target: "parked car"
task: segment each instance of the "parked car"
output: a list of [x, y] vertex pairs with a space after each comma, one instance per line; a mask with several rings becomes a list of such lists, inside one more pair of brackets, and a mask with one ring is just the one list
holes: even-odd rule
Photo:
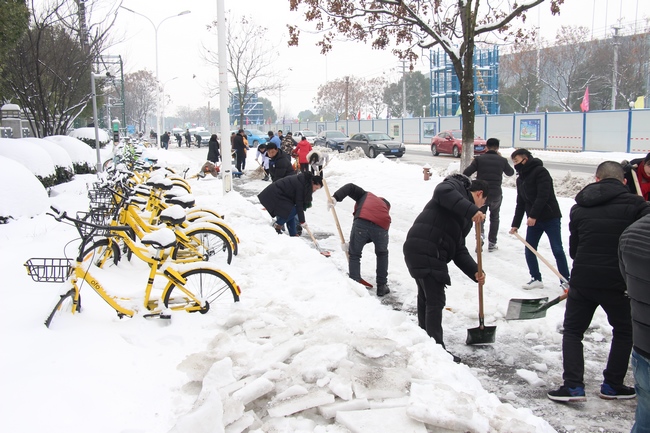
[[[260, 144], [265, 144], [268, 138], [268, 134], [256, 129], [244, 129], [247, 136], [248, 143], [250, 147], [256, 147]], [[231, 133], [237, 133], [239, 130], [232, 130]]]
[[293, 134], [294, 139], [298, 141], [302, 139], [302, 137], [306, 137], [307, 141], [311, 144], [313, 145], [314, 144], [314, 140], [317, 138], [317, 134], [313, 131], [309, 130], [300, 130]]
[[336, 150], [340, 152], [344, 151], [343, 143], [349, 139], [349, 137], [343, 133], [339, 131], [335, 130], [327, 130], [319, 133], [314, 141], [313, 145], [318, 146], [323, 146], [333, 150]]
[[369, 131], [371, 132], [363, 132], [355, 134], [348, 141], [344, 142], [344, 148], [346, 152], [348, 152], [355, 148], [361, 148], [368, 157], [375, 158], [379, 153], [388, 156], [402, 157], [405, 153], [406, 149], [403, 143], [394, 140], [394, 138], [383, 132]]
[[[442, 153], [447, 154], [451, 154], [455, 157], [460, 157], [462, 152], [462, 130], [458, 129], [454, 130], [447, 130], [441, 132], [432, 138], [431, 149], [433, 156], [437, 156]], [[474, 154], [484, 154], [487, 150], [486, 145], [486, 141], [479, 136], [475, 136], [474, 143]]]

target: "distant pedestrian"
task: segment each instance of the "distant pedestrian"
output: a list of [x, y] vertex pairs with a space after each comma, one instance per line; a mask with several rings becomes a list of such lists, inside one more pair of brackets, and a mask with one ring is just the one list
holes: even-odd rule
[[634, 389], [623, 384], [632, 348], [632, 324], [629, 299], [626, 293], [626, 284], [619, 268], [618, 252], [619, 238], [626, 228], [641, 217], [650, 214], [650, 205], [640, 197], [629, 192], [625, 185], [623, 168], [618, 162], [606, 161], [597, 166], [596, 182], [588, 185], [576, 195], [576, 203], [571, 209], [569, 226], [570, 232], [569, 247], [573, 265], [563, 325], [562, 346], [564, 383], [559, 389], [548, 392], [550, 400], [565, 402], [585, 401], [583, 337], [591, 322], [597, 307], [602, 307], [612, 328], [612, 342], [599, 395], [602, 399], [627, 399], [635, 397]]
[[281, 143], [284, 138], [283, 132], [282, 130], [278, 130], [276, 135], [277, 135], [279, 140], [280, 140]]
[[[476, 179], [485, 181], [489, 184], [490, 189], [486, 205], [483, 211], [489, 210], [490, 227], [487, 235], [488, 241], [488, 251], [492, 252], [497, 250], [497, 238], [500, 220], [499, 216], [502, 199], [502, 186], [503, 175], [510, 176], [514, 175], [514, 170], [507, 159], [499, 154], [499, 140], [495, 138], [490, 138], [486, 141], [488, 150], [485, 154], [476, 156], [468, 167], [462, 173], [470, 177], [473, 173], [477, 173]], [[485, 230], [481, 230], [482, 235], [485, 234]]]
[[293, 154], [293, 151], [297, 143], [293, 137], [292, 133], [290, 130], [286, 135], [281, 142], [281, 146], [280, 147], [283, 151], [285, 153], [290, 156]]
[[330, 156], [328, 153], [325, 153], [315, 149], [313, 149], [307, 154], [307, 158], [310, 170], [312, 174], [323, 176], [323, 167], [329, 162]]
[[182, 135], [181, 137], [180, 133], [175, 133], [174, 135], [177, 142], [178, 147], [181, 147], [182, 145]]
[[267, 136], [268, 134], [268, 138], [267, 142], [272, 143], [274, 143], [277, 147], [279, 150], [281, 147], [281, 141], [279, 137], [272, 132], [274, 131], [268, 131]]
[[236, 166], [237, 172], [242, 173], [245, 168], [246, 151], [247, 146], [244, 140], [245, 134], [244, 130], [241, 128], [232, 140], [233, 145], [232, 146], [235, 153], [236, 161]]
[[645, 216], [628, 227], [620, 237], [619, 246], [619, 257], [620, 269], [627, 286], [627, 292], [630, 298], [633, 335], [632, 366], [636, 384], [637, 404], [634, 425], [630, 433], [650, 433], [650, 269], [648, 265], [650, 261], [650, 216]]
[[286, 222], [288, 231], [290, 236], [297, 236], [296, 219], [303, 228], [307, 226], [304, 213], [305, 209], [311, 206], [312, 198], [313, 193], [322, 187], [323, 183], [321, 176], [313, 176], [308, 172], [299, 175], [286, 177], [270, 184], [262, 192], [258, 194], [258, 198], [262, 204], [272, 217], [278, 217], [273, 227], [281, 234], [281, 228]]
[[164, 133], [161, 137], [161, 148], [166, 149], [167, 151], [168, 147], [170, 138], [170, 136], [168, 132], [164, 132]]
[[[517, 201], [515, 211], [509, 234], [517, 233], [525, 213], [527, 215], [526, 226], [527, 224], [526, 241], [536, 250], [542, 235], [546, 233], [560, 274], [568, 281], [570, 277], [568, 266], [562, 243], [561, 232], [561, 211], [554, 190], [552, 177], [539, 158], [534, 158], [528, 150], [523, 148], [515, 150], [510, 156], [518, 175], [516, 183], [517, 191]], [[537, 257], [532, 251], [525, 247], [525, 257], [530, 272], [531, 280], [521, 287], [527, 290], [544, 287]]]
[[195, 141], [197, 145], [197, 148], [200, 148], [202, 140], [202, 137], [198, 134], [194, 134]]
[[217, 138], [217, 134], [212, 134], [209, 141], [208, 146], [209, 150], [208, 153], [207, 160], [213, 162], [215, 165], [220, 159], [220, 145]]
[[[465, 244], [465, 239], [472, 227], [472, 223], [481, 223], [486, 217], [480, 210], [489, 195], [489, 186], [485, 181], [479, 180], [471, 181], [468, 177], [461, 174], [455, 174], [447, 177], [435, 187], [433, 196], [415, 220], [407, 234], [403, 249], [405, 261], [411, 277], [415, 279], [418, 290], [417, 303], [418, 324], [439, 344], [444, 348], [442, 321], [442, 313], [446, 302], [445, 287], [451, 284], [448, 267], [448, 263], [452, 261], [466, 275], [475, 282], [485, 283], [485, 273], [479, 275], [477, 264], [470, 254]], [[454, 356], [454, 361], [460, 362], [460, 358]]]
[[188, 147], [189, 148], [191, 144], [191, 134], [189, 130], [190, 129], [187, 129], [185, 134], [184, 134], [186, 142], [186, 147]]
[[[258, 145], [256, 154], [255, 159], [260, 165], [263, 169], [264, 175], [263, 181], [270, 181], [269, 167], [270, 159], [267, 153], [267, 144], [262, 143]], [[261, 164], [259, 159], [261, 158]]]
[[348, 246], [349, 264], [349, 277], [367, 287], [371, 285], [361, 278], [361, 259], [364, 246], [369, 243], [373, 243], [376, 257], [376, 270], [377, 296], [381, 297], [391, 292], [387, 284], [388, 268], [388, 251], [389, 235], [388, 231], [391, 223], [390, 210], [390, 204], [386, 199], [377, 196], [352, 183], [348, 183], [339, 189], [333, 194], [328, 206], [335, 206], [337, 202], [343, 201], [348, 196], [356, 202], [353, 212], [354, 217]]

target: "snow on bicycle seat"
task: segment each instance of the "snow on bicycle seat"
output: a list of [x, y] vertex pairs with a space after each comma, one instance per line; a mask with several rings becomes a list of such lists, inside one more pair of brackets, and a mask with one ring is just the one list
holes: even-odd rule
[[162, 222], [167, 223], [173, 225], [178, 225], [182, 224], [185, 220], [186, 216], [184, 209], [179, 205], [176, 204], [166, 209], [161, 212], [159, 219]]
[[149, 245], [156, 249], [165, 249], [176, 245], [176, 237], [174, 233], [171, 229], [167, 228], [162, 228], [147, 234], [140, 241], [145, 245]]
[[161, 177], [153, 177], [146, 181], [146, 185], [147, 185], [164, 190], [168, 190], [172, 189], [174, 185], [171, 180]]
[[182, 195], [168, 197], [165, 195], [167, 202], [174, 205], [179, 205], [183, 208], [187, 209], [193, 207], [195, 203], [195, 200], [192, 194], [186, 194]]

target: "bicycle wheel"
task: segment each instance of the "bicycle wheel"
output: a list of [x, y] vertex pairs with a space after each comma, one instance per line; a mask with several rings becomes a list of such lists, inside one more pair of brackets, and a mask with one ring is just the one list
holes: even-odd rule
[[53, 309], [50, 314], [44, 322], [45, 326], [49, 328], [51, 323], [55, 317], [66, 312], [81, 312], [81, 298], [79, 294], [76, 304], [75, 301], [75, 297], [76, 291], [73, 287], [64, 294], [60, 295], [60, 298]]
[[212, 214], [207, 214], [202, 215], [199, 213], [194, 213], [192, 214], [188, 214], [186, 218], [188, 222], [193, 223], [191, 222], [204, 221], [219, 226], [224, 233], [229, 237], [231, 242], [233, 246], [233, 255], [237, 256], [238, 252], [238, 244], [239, 240], [235, 233], [233, 229], [226, 224], [222, 220], [218, 218], [214, 218]]
[[[239, 301], [239, 290], [235, 286], [234, 281], [220, 270], [200, 268], [186, 271], [181, 274], [187, 282], [182, 286], [171, 283], [163, 295], [163, 300], [165, 307], [175, 309], [188, 309], [189, 312], [198, 311], [204, 314], [212, 307], [219, 304], [228, 304]], [[191, 307], [203, 306], [198, 310], [192, 310]]]
[[93, 264], [101, 269], [107, 263], [111, 262], [115, 265], [117, 265], [121, 257], [120, 249], [117, 243], [110, 239], [100, 239], [94, 243], [83, 252], [83, 262], [91, 258]]
[[188, 230], [185, 234], [191, 240], [190, 244], [179, 243], [172, 251], [171, 256], [173, 260], [180, 260], [189, 258], [193, 256], [200, 257], [205, 261], [212, 261], [225, 257], [227, 263], [230, 264], [232, 259], [233, 249], [229, 240], [222, 231], [203, 227], [205, 228], [197, 228]]

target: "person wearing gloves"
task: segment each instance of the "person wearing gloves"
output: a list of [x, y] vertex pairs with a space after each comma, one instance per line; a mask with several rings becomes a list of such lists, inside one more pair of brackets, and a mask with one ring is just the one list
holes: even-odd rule
[[349, 260], [349, 277], [367, 287], [372, 289], [372, 285], [361, 279], [360, 266], [363, 247], [369, 243], [373, 243], [375, 247], [376, 261], [376, 272], [377, 296], [381, 297], [391, 292], [387, 284], [388, 266], [388, 248], [389, 236], [388, 232], [391, 221], [390, 212], [390, 204], [386, 199], [377, 196], [352, 183], [348, 183], [334, 193], [329, 203], [328, 208], [332, 207], [347, 197], [351, 198], [356, 202], [353, 212], [354, 217], [348, 246]]
[[323, 168], [329, 161], [330, 155], [315, 149], [312, 149], [307, 155], [308, 163], [312, 174], [323, 176]]
[[282, 226], [286, 223], [290, 236], [298, 236], [296, 225], [296, 216], [299, 223], [302, 228], [307, 227], [304, 211], [311, 206], [313, 193], [323, 186], [323, 181], [321, 176], [313, 176], [308, 171], [294, 176], [288, 176], [272, 183], [263, 190], [258, 196], [259, 201], [266, 209], [272, 217], [277, 217], [274, 227], [280, 234]]
[[[269, 165], [270, 159], [267, 153], [267, 144], [258, 144], [257, 150], [255, 158], [256, 162], [260, 163], [260, 165], [263, 169], [265, 174], [263, 180], [266, 181], [270, 181], [269, 172]], [[259, 159], [261, 156], [261, 164]]]
[[[403, 248], [405, 262], [411, 276], [415, 279], [418, 290], [417, 303], [418, 322], [420, 327], [439, 344], [444, 348], [442, 321], [442, 313], [446, 302], [445, 289], [451, 282], [447, 263], [453, 260], [456, 266], [473, 281], [485, 283], [485, 273], [479, 276], [477, 264], [470, 254], [465, 244], [465, 239], [472, 227], [472, 223], [482, 223], [486, 217], [480, 210], [484, 205], [489, 193], [489, 184], [482, 180], [471, 181], [466, 175], [455, 174], [447, 177], [436, 186], [432, 198], [425, 206], [408, 232]], [[460, 358], [454, 356], [454, 362], [460, 362]]]

